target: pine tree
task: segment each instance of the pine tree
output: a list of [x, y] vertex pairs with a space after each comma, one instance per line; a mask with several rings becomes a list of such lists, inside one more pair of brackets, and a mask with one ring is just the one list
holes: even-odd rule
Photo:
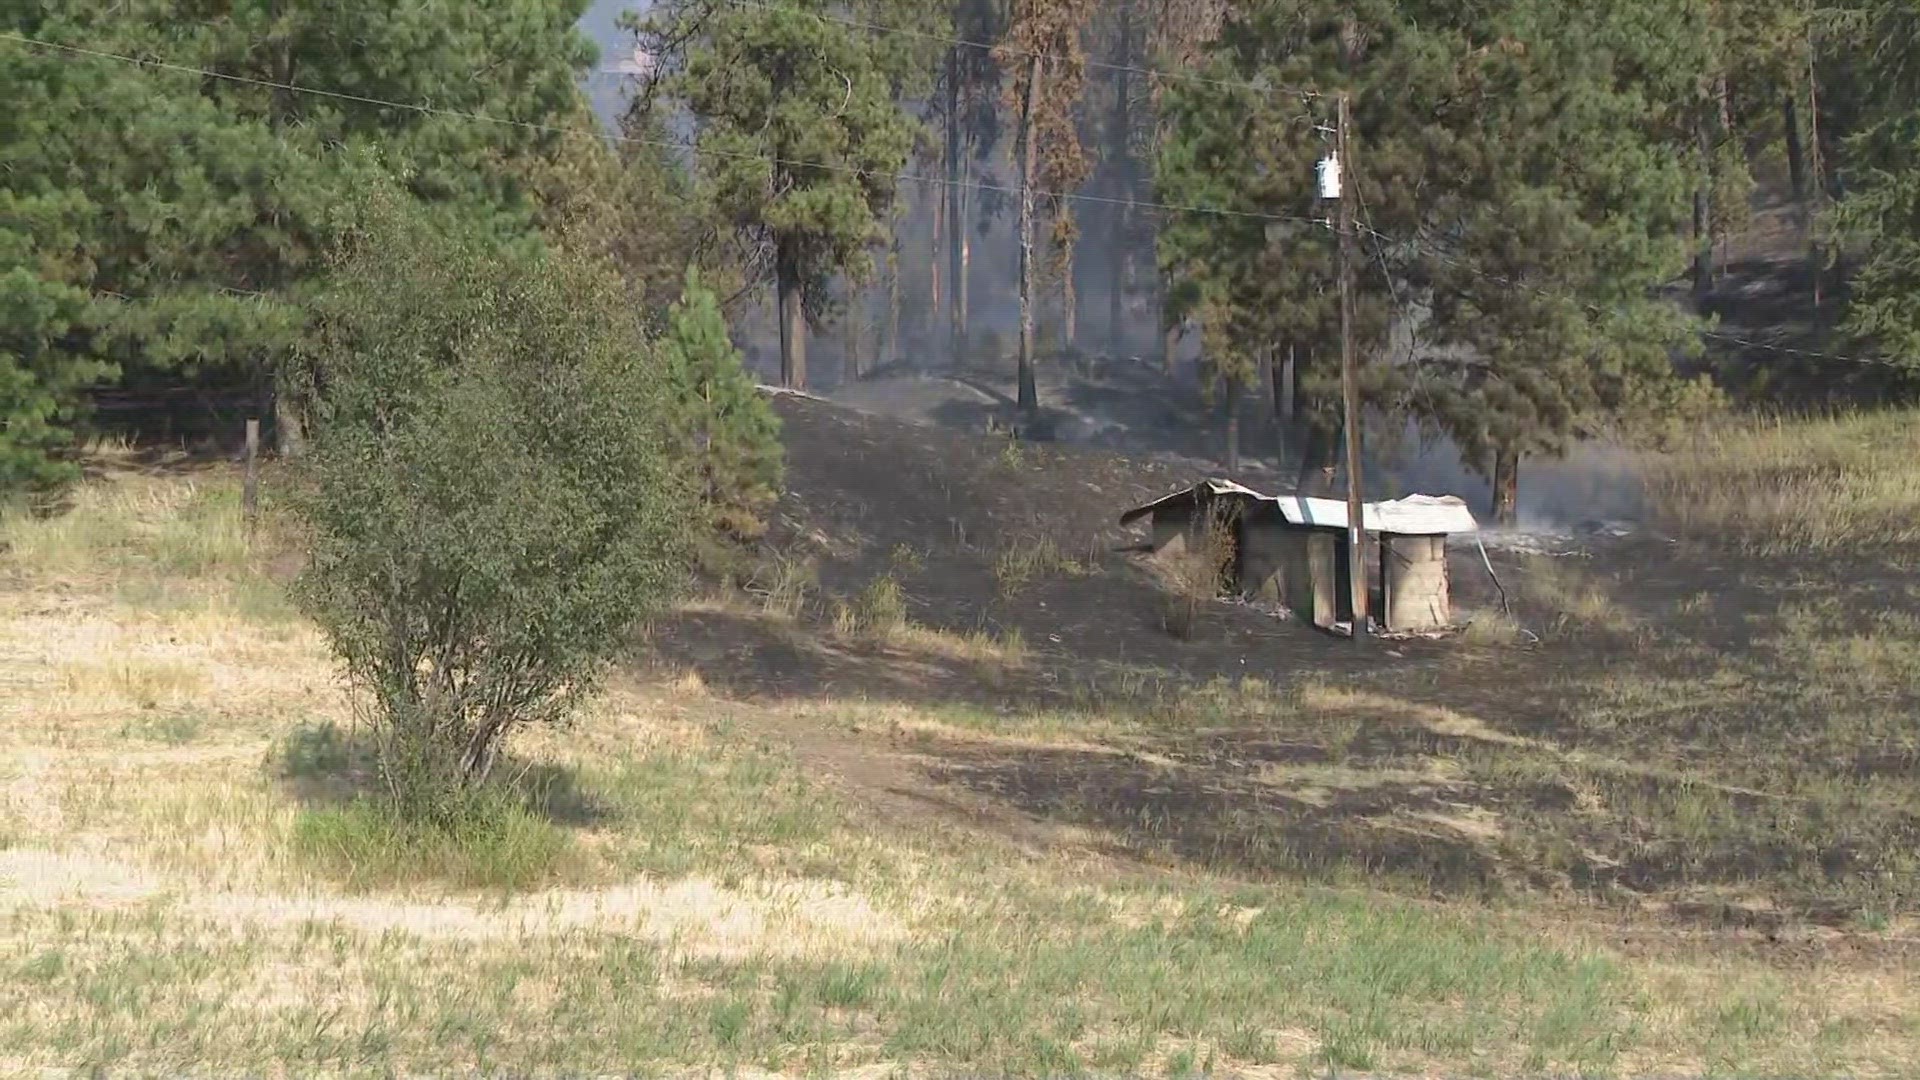
[[685, 105], [699, 126], [703, 193], [729, 227], [762, 256], [753, 262], [770, 270], [780, 312], [782, 377], [787, 386], [806, 386], [806, 332], [827, 319], [836, 275], [864, 282], [873, 270], [872, 246], [882, 239], [897, 180], [914, 142], [914, 126], [895, 91], [913, 79], [913, 51], [823, 16], [828, 5], [815, 0], [809, 4], [747, 9], [684, 2], [656, 13], [645, 26], [656, 57], [675, 66], [661, 84], [670, 99]]
[[[1683, 216], [1692, 179], [1687, 111], [1697, 99], [1691, 75], [1705, 69], [1698, 9], [1650, 0], [1575, 8], [1545, 0], [1514, 0], [1474, 6], [1390, 0], [1356, 6], [1311, 0], [1246, 0], [1232, 8], [1206, 69], [1223, 81], [1170, 87], [1158, 183], [1170, 200], [1268, 216], [1172, 215], [1159, 245], [1178, 309], [1207, 321], [1209, 368], [1224, 386], [1249, 386], [1260, 351], [1310, 345], [1301, 372], [1302, 397], [1319, 417], [1310, 465], [1331, 466], [1331, 239], [1311, 196], [1312, 162], [1327, 149], [1315, 129], [1325, 121], [1324, 92], [1351, 91], [1357, 171], [1347, 192], [1359, 217], [1358, 326], [1367, 400], [1450, 436], [1472, 463], [1509, 481], [1522, 454], [1560, 451], [1572, 438], [1671, 399], [1673, 353], [1688, 340], [1686, 320], [1651, 293], [1684, 263]], [[1406, 355], [1383, 348], [1394, 325], [1414, 341]], [[1257, 78], [1274, 88], [1304, 88], [1307, 97], [1242, 85]]]
[[698, 473], [698, 488], [714, 525], [743, 539], [757, 537], [764, 529], [763, 513], [778, 493], [783, 471], [778, 419], [745, 370], [740, 355], [730, 339], [717, 297], [703, 284], [697, 270], [688, 269], [681, 298], [672, 308], [660, 346], [674, 405], [671, 418], [679, 444], [691, 448]]
[[[0, 43], [0, 94], [12, 105], [0, 122], [0, 203], [22, 210], [0, 215], [0, 270], [31, 272], [43, 298], [73, 290], [86, 301], [61, 304], [60, 333], [43, 336], [26, 369], [37, 371], [33, 431], [68, 411], [79, 385], [118, 370], [131, 384], [199, 379], [262, 386], [281, 376], [304, 317], [296, 294], [322, 270], [320, 255], [347, 223], [349, 196], [384, 175], [404, 176], [414, 198], [461, 207], [460, 215], [506, 236], [529, 233], [534, 209], [521, 177], [527, 164], [549, 155], [558, 139], [539, 127], [568, 113], [577, 99], [574, 77], [593, 55], [574, 27], [586, 0], [491, 0], [444, 9], [302, 0], [248, 0], [223, 6], [217, 20], [181, 0], [133, 0], [110, 7], [72, 0], [8, 8], [0, 27], [30, 38], [175, 66], [164, 68], [10, 42]], [[267, 86], [262, 81], [522, 120], [528, 127], [486, 123]], [[195, 67], [252, 81], [202, 77]]]

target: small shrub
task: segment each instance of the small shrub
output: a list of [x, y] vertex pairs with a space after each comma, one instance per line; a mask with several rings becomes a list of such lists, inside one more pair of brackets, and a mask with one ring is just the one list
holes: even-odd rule
[[876, 577], [854, 598], [837, 602], [834, 607], [833, 624], [836, 635], [845, 638], [868, 636], [884, 641], [898, 637], [911, 626], [907, 611], [905, 594], [896, 576], [890, 572]]
[[295, 823], [292, 836], [294, 852], [303, 860], [355, 888], [382, 888], [423, 880], [443, 882], [462, 888], [514, 891], [538, 885], [563, 875], [573, 853], [567, 832], [529, 808], [511, 792], [491, 786], [459, 789], [438, 805], [442, 813], [428, 818], [384, 800], [360, 799], [341, 806], [304, 810]]
[[1043, 536], [1015, 542], [1003, 549], [996, 558], [994, 571], [1001, 598], [1010, 598], [1035, 581], [1047, 576], [1062, 575], [1078, 575], [1086, 572], [1083, 565], [1065, 554], [1051, 537]]
[[817, 569], [811, 561], [777, 555], [749, 584], [749, 590], [759, 592], [763, 612], [769, 616], [793, 620], [805, 613], [809, 599], [817, 587]]
[[1187, 534], [1178, 548], [1165, 554], [1159, 561], [1164, 603], [1163, 621], [1166, 629], [1176, 637], [1191, 638], [1197, 630], [1202, 613], [1219, 596], [1225, 575], [1233, 562], [1235, 551], [1233, 524], [1225, 509], [1215, 508], [1203, 516]]
[[694, 453], [700, 498], [715, 527], [739, 539], [758, 539], [765, 531], [764, 515], [778, 494], [784, 468], [778, 418], [746, 372], [740, 354], [732, 344], [717, 296], [700, 281], [697, 271], [689, 267], [681, 299], [672, 308], [660, 347], [673, 401], [670, 413], [675, 438]]
[[883, 639], [896, 635], [908, 622], [905, 595], [897, 578], [891, 572], [875, 578], [862, 592], [856, 601], [857, 620], [861, 631]]
[[388, 787], [404, 806], [433, 813], [486, 778], [511, 732], [525, 724], [564, 721], [630, 632], [682, 580], [687, 523], [696, 516], [667, 418], [661, 367], [614, 275], [584, 259], [499, 247], [478, 235], [445, 233], [396, 209], [398, 199], [375, 197], [364, 230], [314, 307], [316, 334], [307, 354], [312, 384], [322, 388], [299, 508], [308, 525], [311, 550], [298, 595], [365, 696]]

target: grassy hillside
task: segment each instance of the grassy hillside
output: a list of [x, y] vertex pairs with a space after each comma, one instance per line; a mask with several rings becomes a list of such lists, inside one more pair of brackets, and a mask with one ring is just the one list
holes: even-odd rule
[[[1152, 587], [1096, 515], [1129, 470], [978, 445], [973, 455], [813, 405], [787, 409], [796, 494], [784, 505], [779, 547], [741, 591], [704, 595], [653, 627], [633, 662], [572, 733], [543, 733], [518, 746], [503, 809], [462, 835], [413, 835], [357, 801], [373, 782], [352, 711], [317, 636], [285, 602], [282, 584], [296, 565], [282, 522], [248, 539], [227, 467], [109, 457], [61, 514], [0, 524], [0, 1071], [100, 1066], [111, 1070], [336, 1073], [483, 1069], [548, 1074], [719, 1067], [746, 1072], [1898, 1073], [1920, 1056], [1920, 785], [1915, 784], [1920, 601], [1879, 524], [1820, 541], [1768, 539], [1780, 522], [1731, 497], [1718, 518], [1684, 518], [1686, 541], [1631, 539], [1587, 558], [1503, 561], [1517, 604], [1512, 624], [1486, 619], [1462, 639], [1399, 643], [1365, 658], [1301, 628], [1223, 604], [1196, 642], [1172, 642], [1152, 624]], [[1912, 455], [1879, 451], [1878, 421], [1777, 429], [1773, 459], [1728, 434], [1658, 463], [1655, 482], [1727, 491], [1801, 455], [1814, 470], [1848, 424], [1870, 425], [1844, 456], [1866, 490], [1901, 491]], [[873, 524], [888, 472], [857, 463], [925, 461], [925, 511], [960, 523], [897, 536]], [[1044, 499], [992, 480], [1018, 474]]]

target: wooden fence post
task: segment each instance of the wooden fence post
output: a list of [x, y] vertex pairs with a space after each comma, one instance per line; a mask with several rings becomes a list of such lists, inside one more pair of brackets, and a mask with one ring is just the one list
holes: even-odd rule
[[258, 457], [260, 422], [256, 417], [246, 420], [245, 436], [246, 444], [245, 475], [243, 493], [243, 507], [247, 534], [250, 539], [256, 530], [258, 515]]

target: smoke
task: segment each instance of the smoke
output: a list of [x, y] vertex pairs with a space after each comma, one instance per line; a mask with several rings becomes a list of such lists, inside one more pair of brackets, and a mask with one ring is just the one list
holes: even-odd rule
[[[1518, 529], [1528, 532], [1559, 532], [1596, 522], [1637, 522], [1645, 520], [1647, 507], [1636, 455], [1628, 449], [1604, 442], [1576, 443], [1564, 457], [1529, 457], [1522, 461], [1518, 497]], [[1420, 441], [1411, 426], [1404, 432], [1382, 432], [1383, 437], [1397, 434], [1396, 445], [1379, 448], [1367, 484], [1370, 495], [1395, 499], [1413, 493], [1458, 495], [1474, 506], [1476, 513], [1484, 516], [1491, 502], [1491, 486], [1488, 479], [1468, 466], [1455, 445], [1444, 439]], [[1377, 447], [1388, 440], [1376, 438]]]
[[[934, 237], [935, 208], [947, 195], [943, 184], [908, 180], [900, 184], [897, 375], [966, 373], [967, 384], [938, 379], [891, 386], [852, 384], [853, 351], [870, 371], [878, 366], [893, 317], [883, 270], [862, 289], [841, 282], [838, 319], [809, 336], [809, 388], [840, 394], [857, 406], [937, 422], [977, 423], [997, 405], [981, 389], [1013, 392], [1010, 364], [1019, 336], [1017, 213], [1011, 196], [991, 190], [972, 190], [966, 345], [956, 352], [951, 307], [958, 292], [947, 279], [950, 236]], [[1083, 202], [1073, 207], [1080, 227], [1075, 261], [1078, 316], [1074, 350], [1068, 351], [1061, 282], [1046, 272], [1034, 307], [1045, 404], [1063, 416], [1057, 437], [1119, 451], [1168, 453], [1219, 460], [1223, 455], [1220, 411], [1200, 403], [1194, 363], [1199, 343], [1189, 334], [1177, 350], [1178, 385], [1156, 374], [1162, 349], [1152, 233], [1140, 219], [1116, 242], [1114, 208]], [[1558, 532], [1590, 521], [1638, 521], [1645, 515], [1644, 495], [1631, 452], [1603, 444], [1579, 444], [1563, 458], [1529, 458], [1522, 464], [1518, 511], [1521, 529]], [[1415, 493], [1461, 495], [1484, 514], [1491, 485], [1446, 440], [1422, 440], [1410, 429], [1368, 431], [1368, 491], [1372, 497], [1396, 498]], [[635, 59], [631, 37], [617, 26], [622, 13], [646, 10], [651, 0], [594, 0], [580, 26], [601, 48], [601, 63], [585, 84], [601, 118], [612, 125], [623, 109]], [[734, 320], [735, 335], [755, 372], [769, 380], [778, 377], [778, 329], [769, 295], [751, 299]], [[1291, 471], [1266, 427], [1257, 393], [1242, 411], [1243, 448], [1256, 473], [1271, 470], [1274, 486]], [[992, 157], [971, 163], [969, 183], [1009, 187], [1015, 172], [1005, 139]], [[1100, 386], [1071, 381], [1061, 367], [1073, 353], [1117, 360]], [[1130, 264], [1117, 327], [1110, 319], [1115, 267]], [[936, 173], [936, 164], [914, 160], [910, 174]], [[1004, 371], [1006, 386], [990, 385]]]

